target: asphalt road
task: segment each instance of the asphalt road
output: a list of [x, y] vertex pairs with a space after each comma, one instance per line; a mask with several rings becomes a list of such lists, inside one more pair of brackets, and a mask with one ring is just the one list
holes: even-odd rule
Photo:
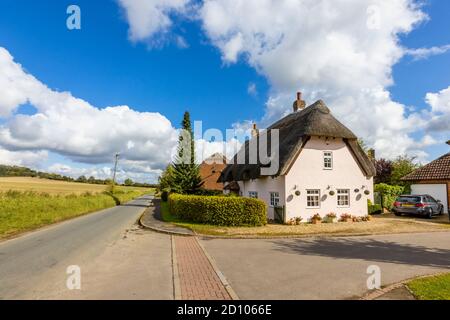
[[[85, 270], [94, 270], [93, 263], [97, 264], [97, 269], [108, 268], [111, 272], [111, 267], [98, 257], [106, 256], [105, 260], [121, 262], [106, 251], [111, 247], [127, 237], [127, 232], [135, 223], [147, 206], [151, 197], [146, 196], [119, 207], [115, 207], [77, 218], [30, 233], [15, 239], [0, 243], [0, 299], [18, 299], [27, 298], [34, 299], [51, 297], [59, 298], [62, 289], [65, 285], [67, 267], [71, 265], [77, 265], [81, 267], [82, 275], [85, 276]], [[168, 273], [170, 269], [170, 239], [165, 237], [154, 241], [161, 241], [164, 250], [157, 251], [156, 258], [163, 255], [159, 260], [168, 265]], [[123, 254], [136, 257], [137, 253], [133, 255], [133, 246], [128, 246], [129, 250]], [[105, 279], [105, 282], [119, 283], [125, 279]], [[167, 287], [169, 291], [171, 286], [169, 273]], [[119, 247], [126, 247], [126, 244], [119, 243]], [[101, 295], [93, 298], [99, 298], [106, 297]], [[104, 288], [104, 293], [108, 292], [108, 288]], [[49, 292], [52, 288], [58, 291]]]
[[332, 238], [254, 240], [244, 239], [203, 239], [202, 242], [209, 254], [213, 257], [222, 273], [226, 276], [231, 286], [241, 299], [348, 299], [357, 298], [367, 292], [368, 267], [375, 265], [381, 269], [381, 285], [387, 285], [417, 276], [431, 274], [443, 271], [450, 272], [450, 232], [386, 235], [360, 237]]

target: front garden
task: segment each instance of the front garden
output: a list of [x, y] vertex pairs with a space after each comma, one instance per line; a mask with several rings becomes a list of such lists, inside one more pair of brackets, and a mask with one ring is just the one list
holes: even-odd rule
[[[358, 217], [344, 214], [338, 217], [334, 214], [330, 214], [323, 218], [317, 216], [308, 222], [304, 222], [299, 218], [290, 220], [287, 224], [264, 223], [265, 219], [265, 206], [260, 208], [259, 200], [235, 197], [182, 196], [173, 194], [169, 197], [173, 203], [161, 201], [161, 211], [163, 220], [191, 230], [200, 235], [247, 238], [260, 237], [293, 237], [329, 235], [338, 236], [385, 234], [443, 231], [450, 231], [449, 223], [438, 223], [416, 219], [399, 218], [389, 215]], [[249, 200], [262, 210], [256, 210], [253, 217], [243, 218], [244, 203]], [[182, 211], [189, 202], [193, 206]], [[214, 212], [218, 214], [218, 218], [212, 218]], [[226, 212], [227, 219], [223, 216]]]

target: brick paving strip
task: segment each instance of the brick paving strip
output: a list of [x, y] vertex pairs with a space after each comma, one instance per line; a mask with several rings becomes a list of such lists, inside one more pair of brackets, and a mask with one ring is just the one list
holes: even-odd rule
[[217, 268], [214, 262], [201, 245], [196, 237], [172, 236], [172, 258], [174, 270], [174, 291], [175, 299], [190, 300], [236, 300], [238, 298], [222, 274]]

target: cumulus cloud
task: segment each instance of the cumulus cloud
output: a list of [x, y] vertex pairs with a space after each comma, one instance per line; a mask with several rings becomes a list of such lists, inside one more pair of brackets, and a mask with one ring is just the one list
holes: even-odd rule
[[444, 134], [450, 134], [450, 87], [447, 88], [442, 90], [437, 93], [428, 93], [426, 96], [426, 101], [431, 108], [431, 120], [427, 126], [428, 131], [435, 131]]
[[[271, 85], [271, 93], [266, 105], [266, 112], [260, 123], [265, 126], [291, 111], [291, 105], [297, 90], [303, 91], [307, 102], [323, 99], [339, 119], [375, 148], [380, 156], [391, 157], [413, 150], [416, 144], [410, 133], [424, 126], [417, 122], [419, 115], [406, 113], [406, 106], [392, 99], [388, 90], [393, 83], [392, 68], [407, 52], [399, 42], [399, 35], [407, 33], [427, 18], [415, 0], [339, 0], [335, 1], [319, 0], [205, 0], [200, 13], [204, 30], [212, 43], [220, 49], [224, 62], [233, 63], [240, 57], [268, 79]], [[422, 50], [413, 53], [417, 56], [429, 55], [443, 49]]]
[[[162, 169], [172, 160], [175, 153], [178, 139], [178, 132], [162, 114], [150, 112], [138, 112], [127, 106], [119, 106], [98, 108], [83, 100], [75, 97], [70, 92], [60, 92], [51, 89], [23, 69], [6, 49], [0, 47], [0, 85], [6, 94], [0, 96], [0, 113], [4, 120], [0, 127], [0, 163], [38, 167], [48, 156], [48, 152], [56, 153], [64, 156], [73, 162], [88, 164], [81, 167], [58, 163], [52, 164], [48, 169], [49, 171], [74, 177], [85, 175], [103, 179], [111, 177], [111, 168], [103, 165], [113, 162], [113, 157], [118, 151], [120, 155], [118, 179], [129, 177], [136, 181], [156, 180]], [[197, 159], [201, 161], [216, 152], [222, 152], [231, 157], [239, 142], [233, 139], [225, 143], [222, 138], [212, 142], [204, 139], [201, 131], [197, 143]], [[35, 114], [24, 114], [16, 113], [19, 106], [26, 103], [36, 108]]]
[[14, 165], [31, 167], [36, 168], [40, 166], [43, 161], [47, 160], [49, 154], [45, 151], [11, 151], [4, 149], [0, 147], [0, 164], [7, 165]]
[[[160, 37], [166, 35], [173, 25], [171, 16], [176, 13], [181, 14], [187, 10], [190, 0], [119, 0], [120, 5], [125, 9], [126, 16], [130, 27], [129, 32], [129, 36], [132, 41], [155, 41], [155, 37]], [[183, 47], [187, 46], [186, 40], [179, 36], [178, 36], [175, 38], [177, 45]]]
[[[0, 47], [0, 83], [6, 95], [0, 95], [0, 111], [3, 117], [7, 117], [5, 122], [0, 127], [0, 145], [13, 152], [46, 150], [63, 155], [74, 161], [95, 164], [111, 162], [112, 156], [119, 151], [123, 160], [141, 163], [153, 169], [161, 169], [171, 158], [171, 152], [177, 141], [177, 133], [168, 119], [158, 113], [133, 111], [129, 106], [119, 106], [103, 108], [98, 108], [81, 99], [74, 97], [68, 92], [60, 92], [52, 90], [28, 73], [17, 63], [6, 49]], [[36, 108], [36, 113], [30, 115], [13, 113], [22, 103], [28, 103]]]
[[[154, 170], [144, 163], [137, 163], [125, 160], [126, 161], [120, 161], [116, 175], [117, 181], [122, 182], [126, 179], [129, 178], [137, 182], [157, 183], [157, 177], [161, 174], [161, 170]], [[92, 176], [98, 179], [112, 179], [113, 171], [112, 167], [99, 165], [79, 167], [60, 163], [54, 163], [47, 168], [47, 171], [51, 173], [55, 173], [75, 178], [82, 176], [88, 177]]]

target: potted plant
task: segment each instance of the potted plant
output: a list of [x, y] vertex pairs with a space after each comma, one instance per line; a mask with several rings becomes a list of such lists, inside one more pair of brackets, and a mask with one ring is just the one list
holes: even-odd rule
[[326, 215], [326, 219], [328, 223], [336, 223], [337, 221], [337, 215], [334, 213], [330, 213]]
[[350, 214], [346, 213], [342, 214], [340, 217], [340, 221], [343, 222], [352, 222], [353, 220], [352, 221], [352, 216]]
[[319, 215], [321, 214], [316, 213], [318, 214], [316, 214], [312, 217], [311, 218], [311, 223], [313, 224], [317, 224], [321, 223], [322, 219], [323, 218]]
[[296, 225], [296, 221], [295, 218], [291, 218], [287, 223], [289, 225]]

